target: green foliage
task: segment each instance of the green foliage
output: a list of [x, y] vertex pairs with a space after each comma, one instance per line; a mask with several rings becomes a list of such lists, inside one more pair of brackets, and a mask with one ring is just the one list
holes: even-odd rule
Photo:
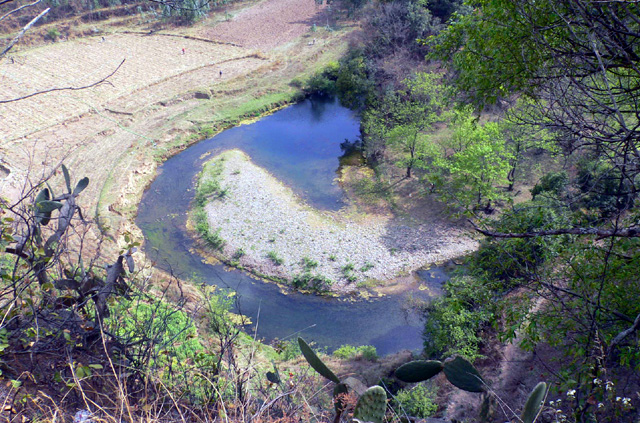
[[45, 34], [45, 39], [56, 42], [55, 41], [61, 36], [61, 34], [58, 28], [54, 27], [48, 29], [46, 35]]
[[204, 208], [197, 208], [193, 215], [194, 217], [195, 229], [208, 245], [216, 250], [222, 251], [227, 242], [220, 236], [220, 228], [212, 232], [209, 226], [207, 214]]
[[277, 341], [274, 347], [278, 355], [280, 360], [288, 361], [293, 360], [300, 356], [302, 353], [298, 342], [294, 340], [288, 341]]
[[559, 172], [551, 172], [544, 175], [531, 191], [531, 194], [533, 198], [541, 194], [551, 195], [557, 198], [561, 198], [569, 182], [567, 173], [564, 170]]
[[278, 253], [272, 250], [271, 250], [267, 252], [267, 258], [268, 258], [277, 266], [281, 265], [284, 263], [284, 259], [281, 258], [278, 254]]
[[[536, 238], [490, 239], [483, 241], [480, 248], [471, 262], [471, 267], [478, 270], [493, 279], [504, 280], [510, 280], [513, 284], [517, 279], [534, 275], [547, 260], [558, 255], [566, 245], [567, 237], [557, 237], [553, 238], [537, 237]], [[534, 201], [522, 203], [515, 207], [508, 213], [503, 214], [499, 219], [488, 223], [493, 231], [505, 233], [524, 233], [555, 229], [570, 225], [570, 214], [565, 204], [549, 199], [541, 198]]]
[[508, 176], [513, 156], [506, 147], [506, 141], [499, 124], [493, 122], [479, 123], [468, 108], [456, 112], [451, 124], [452, 135], [436, 143], [426, 143], [425, 159], [421, 165], [426, 171], [424, 179], [439, 195], [446, 203], [459, 205], [460, 209], [469, 211], [480, 208], [490, 211], [494, 203], [508, 198], [503, 187], [508, 184]]
[[298, 274], [293, 277], [292, 282], [292, 286], [299, 289], [310, 289], [316, 292], [324, 292], [328, 291], [333, 282], [328, 278], [322, 275], [317, 274], [313, 274], [308, 271], [303, 272], [305, 273]]
[[221, 186], [221, 182], [220, 178], [223, 170], [223, 164], [220, 159], [206, 163], [200, 174], [196, 188], [196, 192], [194, 200], [197, 206], [203, 207], [211, 200], [214, 198], [222, 198], [226, 196], [226, 191]]
[[335, 87], [338, 96], [342, 104], [353, 109], [361, 108], [374, 94], [374, 82], [372, 79], [372, 67], [361, 49], [352, 49], [340, 62], [340, 66], [335, 83]]
[[323, 70], [318, 72], [311, 76], [304, 87], [304, 91], [309, 94], [322, 95], [331, 95], [335, 94], [337, 89], [336, 82], [338, 78], [339, 68], [339, 63], [333, 62], [327, 65]]
[[418, 73], [403, 82], [406, 89], [387, 93], [379, 103], [367, 109], [363, 115], [362, 122], [363, 132], [367, 135], [365, 148], [372, 154], [377, 145], [383, 145], [393, 151], [397, 157], [396, 164], [400, 167], [406, 168], [406, 176], [411, 178], [414, 167], [425, 167], [424, 160], [428, 139], [424, 133], [432, 128], [435, 123], [445, 119], [443, 108], [445, 95], [444, 88], [439, 82], [440, 76], [435, 74], [427, 73]]
[[428, 10], [418, 1], [389, 1], [378, 5], [370, 11], [363, 25], [363, 29], [366, 36], [364, 47], [367, 57], [378, 59], [392, 56], [401, 52], [412, 58], [422, 60], [427, 52], [427, 48], [424, 44], [420, 44], [415, 40], [424, 39], [434, 34], [440, 29], [439, 20], [432, 17]]
[[[207, 0], [183, 0], [178, 7], [170, 3], [162, 3], [161, 8], [163, 15], [164, 16], [180, 24], [189, 25], [205, 17], [210, 9], [211, 5], [216, 6], [219, 2], [211, 2]], [[222, 5], [227, 2], [221, 1]]]
[[353, 359], [359, 357], [363, 358], [361, 359], [372, 361], [378, 359], [376, 348], [370, 345], [360, 346], [344, 345], [334, 351], [333, 355], [339, 358], [347, 360]]
[[403, 389], [395, 394], [395, 403], [408, 415], [420, 418], [427, 418], [432, 416], [436, 413], [438, 406], [436, 402], [437, 392], [437, 388], [431, 385], [422, 384], [418, 384], [410, 389]]
[[306, 271], [310, 271], [318, 266], [318, 262], [317, 261], [305, 256], [306, 257], [302, 257], [301, 264]]
[[588, 159], [584, 158], [578, 162], [577, 183], [582, 195], [578, 203], [590, 209], [594, 209], [599, 216], [606, 217], [611, 215], [619, 210], [624, 210], [633, 205], [635, 195], [632, 193], [633, 189], [629, 182], [623, 178], [619, 169], [602, 160], [596, 159]]
[[486, 280], [468, 276], [455, 276], [445, 283], [443, 296], [434, 300], [426, 309], [424, 337], [424, 346], [426, 355], [451, 355], [458, 354], [472, 361], [479, 357], [479, 348], [483, 341], [482, 330], [494, 316], [492, 308], [492, 291]]

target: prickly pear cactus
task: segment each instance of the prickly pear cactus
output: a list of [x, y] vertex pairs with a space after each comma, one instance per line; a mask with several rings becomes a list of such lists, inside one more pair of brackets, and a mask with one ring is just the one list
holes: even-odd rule
[[533, 423], [536, 419], [539, 413], [544, 401], [546, 395], [547, 387], [545, 382], [538, 383], [529, 396], [525, 404], [521, 418], [524, 423]]
[[299, 337], [298, 342], [302, 353], [306, 360], [313, 369], [321, 375], [326, 378], [338, 384], [340, 383], [339, 378], [326, 366], [309, 346], [303, 339]]
[[386, 409], [386, 394], [383, 388], [377, 385], [368, 388], [358, 400], [356, 404], [353, 417], [356, 420], [363, 422], [382, 423], [383, 421]]
[[455, 356], [457, 357], [447, 359], [444, 363], [443, 369], [446, 376], [450, 383], [459, 388], [469, 392], [483, 392], [485, 389], [484, 382], [479, 373], [472, 364], [460, 356]]
[[404, 364], [397, 369], [395, 373], [397, 378], [404, 382], [411, 383], [415, 383], [427, 380], [441, 372], [443, 368], [443, 364], [439, 361], [435, 360], [431, 360], [427, 361], [423, 360], [417, 360]]
[[266, 377], [269, 382], [275, 384], [279, 384], [280, 382], [280, 378], [278, 374], [279, 373], [269, 371], [269, 372], [266, 373]]

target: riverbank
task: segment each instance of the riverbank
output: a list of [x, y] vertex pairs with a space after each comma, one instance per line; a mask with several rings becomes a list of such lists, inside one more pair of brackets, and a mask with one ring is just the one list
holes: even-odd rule
[[407, 216], [401, 218], [390, 213], [357, 213], [352, 204], [336, 212], [320, 211], [309, 206], [289, 188], [263, 169], [253, 164], [248, 156], [239, 150], [229, 150], [215, 157], [206, 166], [200, 188], [214, 177], [219, 187], [204, 207], [209, 231], [214, 237], [212, 244], [224, 260], [249, 271], [276, 279], [289, 281], [295, 288], [344, 294], [365, 288], [379, 286], [426, 266], [445, 261], [463, 255], [477, 248], [476, 242], [465, 235], [465, 231], [452, 225], [422, 223]]

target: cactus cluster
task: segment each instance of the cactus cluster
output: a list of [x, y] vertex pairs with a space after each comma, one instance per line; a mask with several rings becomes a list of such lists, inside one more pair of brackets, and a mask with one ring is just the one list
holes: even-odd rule
[[485, 392], [485, 383], [479, 373], [472, 364], [460, 356], [455, 357], [445, 360], [444, 363], [436, 360], [422, 361], [424, 360], [413, 361], [405, 364], [396, 370], [396, 377], [402, 381], [409, 383], [415, 383], [430, 379], [443, 371], [447, 379], [450, 383], [459, 388], [469, 392]]
[[[395, 370], [396, 377], [402, 381], [409, 383], [416, 383], [427, 380], [437, 375], [442, 371], [449, 382], [453, 385], [463, 390], [470, 392], [487, 392], [487, 386], [476, 368], [470, 362], [459, 356], [449, 358], [443, 362], [435, 360], [422, 360], [412, 361], [403, 365]], [[547, 391], [547, 386], [545, 382], [540, 382], [529, 395], [520, 418], [523, 423], [534, 423], [539, 415], [544, 403]]]
[[[301, 351], [306, 360], [309, 364], [317, 373], [336, 384], [333, 391], [333, 398], [336, 415], [334, 421], [338, 422], [346, 407], [344, 399], [344, 395], [348, 393], [348, 386], [339, 379], [322, 361], [313, 350], [303, 339], [299, 337], [298, 342]], [[382, 387], [376, 385], [369, 388], [361, 395], [356, 404], [354, 412], [354, 420], [363, 422], [382, 423], [386, 409], [386, 402], [387, 398], [386, 393]]]
[[[436, 360], [418, 360], [407, 363], [398, 368], [395, 373], [399, 380], [409, 383], [418, 383], [432, 378], [442, 372], [451, 384], [463, 390], [470, 392], [488, 392], [486, 384], [477, 370], [470, 362], [458, 355], [447, 359], [443, 362]], [[366, 422], [377, 423], [383, 423], [387, 404], [387, 396], [385, 390], [381, 387], [376, 385], [369, 388], [359, 397], [354, 410], [353, 418], [355, 422], [362, 423]], [[335, 383], [333, 391], [334, 408], [336, 413], [335, 422], [340, 421], [340, 417], [346, 408], [344, 397], [349, 391], [347, 384], [343, 383], [322, 361], [313, 350], [302, 338], [297, 338], [300, 349], [307, 362], [318, 374]], [[545, 400], [547, 391], [547, 383], [541, 382], [533, 389], [526, 402], [520, 420], [524, 423], [534, 423], [539, 415]], [[274, 364], [275, 373], [267, 372], [267, 379], [273, 383], [279, 383], [277, 371]]]

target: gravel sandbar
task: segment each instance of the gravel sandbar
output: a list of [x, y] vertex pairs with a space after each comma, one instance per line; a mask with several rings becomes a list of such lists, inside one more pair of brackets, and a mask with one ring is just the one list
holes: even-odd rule
[[[307, 205], [287, 187], [265, 170], [253, 164], [248, 156], [239, 150], [229, 150], [211, 159], [222, 164], [220, 183], [227, 196], [209, 202], [205, 207], [211, 231], [217, 231], [226, 242], [221, 255], [230, 260], [241, 248], [243, 254], [238, 261], [245, 269], [266, 275], [289, 280], [305, 272], [331, 279], [331, 291], [343, 293], [356, 290], [358, 285], [393, 279], [423, 267], [463, 255], [477, 248], [477, 243], [465, 235], [465, 231], [452, 227], [436, 227], [432, 225], [410, 224], [389, 214], [354, 218], [353, 213], [320, 211]], [[273, 256], [282, 259], [282, 264], [274, 264]]]

